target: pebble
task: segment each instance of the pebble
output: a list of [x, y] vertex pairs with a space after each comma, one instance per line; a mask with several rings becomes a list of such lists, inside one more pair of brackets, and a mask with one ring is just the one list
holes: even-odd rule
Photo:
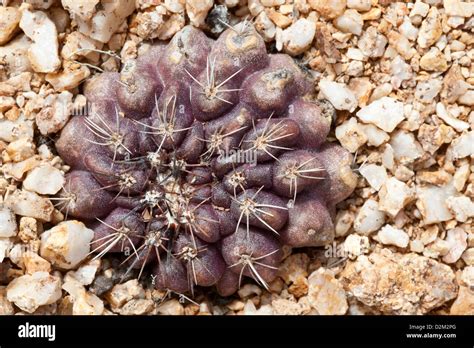
[[13, 315], [14, 313], [14, 309], [12, 303], [7, 300], [6, 295], [6, 288], [4, 287], [0, 287], [0, 315], [4, 316], [5, 315]]
[[474, 315], [474, 295], [473, 290], [466, 286], [461, 286], [459, 289], [458, 295], [456, 299], [453, 303], [450, 309], [450, 315]]
[[411, 133], [401, 130], [396, 132], [392, 135], [390, 140], [390, 144], [394, 152], [394, 158], [401, 163], [405, 165], [413, 162], [417, 159], [423, 156], [424, 152], [422, 146], [416, 141], [415, 136]]
[[344, 14], [338, 17], [334, 20], [334, 24], [336, 28], [337, 28], [343, 32], [347, 33], [351, 33], [358, 36], [362, 33], [363, 21], [362, 17], [357, 11], [352, 9], [349, 9], [344, 12]]
[[467, 265], [474, 266], [474, 248], [469, 248], [465, 250], [462, 255], [462, 259]]
[[346, 7], [346, 0], [308, 0], [310, 6], [325, 18], [328, 19], [333, 19], [343, 14]]
[[403, 103], [397, 101], [393, 98], [389, 97], [383, 97], [376, 100], [359, 110], [356, 114], [358, 118], [364, 122], [373, 124], [387, 132], [392, 132], [401, 121], [405, 118], [404, 116]]
[[19, 24], [24, 33], [33, 41], [28, 51], [28, 57], [33, 68], [36, 72], [43, 73], [49, 73], [57, 71], [60, 68], [61, 64], [58, 53], [58, 33], [55, 25], [43, 11], [32, 11], [25, 9], [22, 14], [21, 20]]
[[428, 52], [421, 57], [420, 62], [420, 66], [423, 70], [437, 72], [445, 72], [448, 68], [448, 64], [445, 56], [437, 47], [432, 47]]
[[384, 184], [379, 192], [379, 209], [385, 212], [392, 217], [395, 217], [409, 202], [413, 200], [414, 196], [413, 190], [401, 181], [395, 178], [391, 177]]
[[370, 10], [372, 6], [372, 1], [370, 0], [347, 0], [347, 7], [358, 11], [365, 12]]
[[16, 220], [15, 214], [8, 208], [0, 206], [0, 237], [3, 238], [13, 237], [17, 235], [18, 230]]
[[29, 274], [33, 274], [37, 272], [45, 272], [50, 273], [51, 271], [51, 265], [48, 261], [44, 259], [34, 252], [30, 251], [26, 251], [22, 256], [22, 261], [25, 267], [25, 271]]
[[73, 104], [72, 101], [73, 96], [71, 92], [64, 91], [57, 95], [51, 95], [46, 98], [44, 107], [42, 109], [36, 116], [36, 123], [42, 135], [46, 135], [58, 132], [63, 128], [71, 116]]
[[368, 253], [370, 249], [370, 243], [368, 237], [364, 236], [361, 236], [357, 234], [351, 234], [345, 239], [344, 244], [344, 252], [346, 256], [350, 259], [354, 259], [361, 255]]
[[214, 4], [214, 0], [186, 0], [186, 10], [188, 15], [191, 22], [194, 26], [199, 27], [203, 25], [205, 21], [207, 14]]
[[143, 288], [137, 279], [132, 279], [122, 284], [118, 284], [113, 287], [110, 291], [105, 294], [105, 297], [113, 310], [117, 309], [123, 306], [124, 304], [133, 299], [145, 299], [145, 292]]
[[474, 144], [474, 131], [470, 131], [463, 134], [457, 138], [453, 140], [450, 146], [450, 149], [454, 157], [454, 159], [458, 159], [474, 155], [474, 146], [471, 144]]
[[402, 248], [407, 248], [409, 241], [409, 237], [407, 233], [390, 225], [385, 225], [380, 230], [377, 235], [378, 240], [383, 244], [389, 245], [393, 245]]
[[176, 299], [172, 299], [172, 300], [167, 301], [159, 305], [156, 309], [157, 312], [164, 315], [183, 315], [184, 313], [184, 308], [181, 303], [177, 300]]
[[96, 260], [92, 260], [78, 267], [76, 271], [69, 271], [66, 275], [65, 280], [69, 279], [70, 277], [76, 280], [85, 286], [92, 284], [95, 278], [97, 272], [101, 264], [101, 260], [97, 259]]
[[367, 141], [368, 145], [377, 147], [387, 142], [390, 138], [390, 136], [385, 132], [379, 128], [371, 124], [360, 124], [360, 127], [367, 138]]
[[302, 53], [310, 47], [315, 36], [316, 32], [316, 25], [313, 21], [303, 18], [296, 21], [282, 32], [282, 37], [283, 45], [285, 52], [291, 55], [298, 55]]
[[474, 12], [474, 6], [469, 2], [464, 2], [457, 0], [443, 0], [443, 4], [445, 11], [446, 15], [451, 16], [466, 17], [468, 18], [472, 16]]
[[376, 201], [372, 199], [367, 199], [364, 203], [360, 209], [354, 221], [354, 230], [358, 233], [364, 235], [368, 235], [378, 230], [382, 227], [385, 222], [385, 213], [379, 209], [379, 205]]
[[353, 93], [345, 84], [327, 80], [320, 80], [318, 85], [321, 92], [326, 99], [338, 110], [347, 110], [351, 112], [355, 110], [358, 104], [356, 97]]
[[320, 268], [311, 274], [308, 279], [309, 290], [308, 291], [308, 300], [311, 306], [321, 315], [342, 315], [346, 313], [348, 309], [348, 305], [345, 292], [343, 286], [335, 277], [333, 271], [322, 268]]
[[383, 184], [387, 181], [388, 177], [386, 170], [383, 166], [372, 164], [365, 164], [367, 165], [362, 165], [359, 169], [360, 174], [365, 178], [371, 187], [378, 191], [380, 190]]
[[454, 263], [460, 259], [463, 253], [467, 247], [467, 233], [461, 228], [455, 228], [447, 231], [446, 241], [449, 245], [449, 252], [443, 257], [442, 261], [449, 264]]
[[144, 315], [149, 313], [152, 312], [155, 307], [155, 304], [153, 300], [149, 299], [133, 299], [129, 301], [118, 310], [118, 313], [122, 315]]
[[49, 230], [44, 232], [41, 236], [41, 244], [40, 255], [57, 267], [64, 269], [74, 269], [87, 257], [90, 251], [90, 243], [94, 236], [94, 232], [86, 227], [82, 222], [71, 220], [60, 223]]
[[446, 200], [456, 194], [456, 190], [452, 184], [453, 183], [447, 183], [449, 184], [440, 187], [432, 185], [419, 186], [416, 190], [417, 192], [417, 200], [416, 205], [423, 217], [423, 222], [426, 224], [432, 224], [450, 220], [454, 217], [448, 208]]
[[17, 8], [13, 7], [0, 6], [0, 46], [5, 44], [9, 42], [12, 37], [14, 36], [18, 29], [21, 17], [21, 13]]
[[84, 286], [79, 282], [73, 279], [68, 279], [70, 280], [65, 281], [62, 287], [66, 292], [70, 294], [73, 303], [72, 310], [71, 314], [76, 315], [103, 315], [105, 310], [103, 301], [100, 298], [86, 290]]
[[335, 229], [336, 237], [346, 236], [352, 226], [354, 221], [354, 213], [350, 211], [346, 210], [342, 210], [337, 213], [335, 220]]
[[380, 57], [384, 54], [385, 50], [388, 40], [383, 34], [379, 33], [375, 27], [371, 26], [364, 31], [362, 35], [358, 41], [357, 45], [362, 52], [366, 57], [375, 58]]
[[474, 203], [469, 197], [463, 196], [457, 197], [449, 197], [446, 202], [448, 208], [453, 214], [456, 220], [460, 222], [466, 222], [469, 218], [474, 217]]
[[454, 272], [446, 265], [429, 258], [412, 253], [404, 254], [394, 253], [387, 248], [372, 252], [369, 256], [364, 255], [360, 256], [354, 261], [349, 262], [341, 273], [340, 279], [346, 290], [359, 301], [375, 310], [388, 314], [418, 315], [427, 313], [434, 309], [455, 298], [457, 294], [457, 288]]
[[116, 0], [108, 4], [108, 6], [96, 7], [96, 4], [100, 1], [94, 0], [72, 0], [67, 3], [72, 6], [66, 7], [74, 13], [79, 13], [79, 16], [75, 18], [78, 26], [78, 31], [93, 39], [106, 44], [109, 41], [113, 34], [117, 32], [124, 21], [128, 16], [134, 12], [135, 8], [135, 1], [131, 0]]
[[35, 218], [42, 221], [51, 221], [52, 214], [54, 210], [54, 206], [49, 199], [42, 197], [33, 192], [25, 190], [16, 190], [8, 196], [5, 200], [5, 206], [11, 209], [17, 215]]
[[360, 125], [355, 118], [350, 118], [349, 120], [338, 126], [335, 130], [335, 135], [343, 147], [352, 153], [354, 153], [363, 145], [367, 142], [367, 137], [360, 126]]
[[442, 34], [441, 16], [438, 10], [434, 5], [429, 10], [427, 16], [423, 21], [420, 28], [417, 41], [418, 45], [422, 48], [427, 48], [433, 45], [439, 38]]
[[37, 272], [31, 275], [24, 275], [14, 279], [9, 284], [7, 288], [7, 297], [8, 301], [12, 302], [22, 310], [28, 313], [34, 313], [38, 307], [55, 303], [57, 301], [61, 298], [61, 279], [58, 277], [50, 275], [46, 272]]
[[65, 181], [64, 174], [63, 172], [49, 164], [50, 163], [45, 163], [35, 168], [29, 172], [25, 179], [23, 183], [23, 187], [29, 191], [33, 191], [37, 193], [46, 195], [47, 194], [53, 195], [59, 192], [63, 186]]

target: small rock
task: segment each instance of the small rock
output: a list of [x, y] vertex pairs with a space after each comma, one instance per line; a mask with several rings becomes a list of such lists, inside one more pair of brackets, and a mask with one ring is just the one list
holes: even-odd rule
[[443, 258], [444, 263], [453, 263], [460, 259], [463, 253], [467, 247], [467, 233], [460, 228], [453, 228], [455, 229], [448, 230], [446, 240], [449, 244], [449, 251]]
[[385, 222], [385, 213], [379, 209], [378, 204], [375, 200], [371, 199], [367, 199], [364, 203], [358, 213], [354, 222], [354, 230], [358, 233], [363, 235], [367, 235], [380, 229]]
[[63, 172], [47, 163], [35, 168], [29, 173], [23, 183], [24, 188], [30, 191], [33, 191], [37, 193], [46, 195], [47, 194], [53, 195], [59, 192], [63, 186], [65, 181], [64, 174]]
[[17, 231], [18, 231], [15, 214], [9, 209], [5, 207], [0, 207], [0, 237], [4, 238], [17, 236]]
[[458, 102], [461, 104], [469, 106], [473, 106], [474, 104], [474, 91], [472, 90], [468, 90], [458, 98]]
[[450, 315], [474, 315], [474, 292], [469, 287], [465, 286], [461, 286], [459, 290], [458, 295], [456, 299], [453, 303], [450, 310]]
[[0, 45], [5, 45], [14, 35], [18, 31], [19, 23], [21, 18], [21, 14], [19, 10], [14, 7], [10, 7], [0, 6]]
[[320, 315], [342, 315], [346, 313], [348, 308], [348, 305], [345, 292], [343, 287], [337, 279], [335, 279], [334, 274], [331, 270], [327, 270], [323, 268], [320, 268], [311, 274], [308, 279], [309, 288], [308, 297], [309, 302], [313, 308], [315, 308]]
[[6, 288], [4, 287], [0, 287], [0, 314], [1, 316], [8, 315], [13, 315], [14, 313], [14, 309], [12, 304], [7, 300], [6, 295]]
[[386, 170], [383, 166], [372, 164], [362, 165], [359, 169], [360, 174], [365, 178], [371, 187], [378, 191], [380, 190], [383, 184], [387, 181], [388, 177]]
[[154, 301], [149, 299], [133, 299], [129, 301], [124, 305], [124, 306], [120, 308], [119, 313], [122, 315], [144, 315], [150, 313], [154, 308]]
[[98, 258], [97, 260], [92, 260], [82, 265], [75, 271], [71, 271], [67, 273], [66, 278], [72, 277], [79, 282], [84, 286], [92, 284], [95, 278], [95, 276], [100, 266], [101, 262]]
[[422, 69], [427, 71], [442, 72], [447, 71], [448, 67], [447, 61], [443, 53], [436, 47], [432, 47], [428, 52], [421, 57], [420, 62], [420, 66]]
[[471, 144], [474, 144], [474, 131], [470, 131], [461, 135], [461, 136], [453, 140], [451, 144], [450, 148], [455, 159], [458, 159], [474, 155], [474, 146]]
[[51, 229], [44, 232], [41, 236], [41, 243], [40, 254], [54, 265], [64, 269], [73, 269], [86, 258], [90, 251], [90, 243], [94, 236], [94, 232], [86, 227], [82, 222], [71, 220], [62, 222]]
[[474, 248], [468, 248], [470, 249], [466, 249], [462, 255], [462, 258], [463, 260], [467, 265], [474, 266]]
[[430, 8], [429, 4], [422, 2], [424, 1], [418, 0], [417, 0], [413, 6], [409, 16], [412, 17], [417, 16], [424, 17], [427, 15]]
[[382, 187], [379, 193], [379, 209], [388, 213], [391, 217], [395, 217], [409, 202], [413, 200], [414, 196], [413, 190], [404, 183], [392, 177], [388, 179]]
[[344, 12], [344, 14], [336, 18], [334, 22], [335, 27], [342, 31], [342, 32], [351, 33], [358, 36], [362, 33], [363, 21], [362, 17], [357, 11], [352, 9], [349, 9]]
[[21, 138], [9, 144], [6, 149], [6, 153], [11, 160], [15, 162], [19, 162], [27, 159], [35, 155], [35, 146], [31, 140], [26, 138]]
[[363, 145], [367, 142], [367, 138], [365, 134], [355, 118], [350, 118], [350, 119], [337, 127], [335, 131], [336, 138], [338, 139], [342, 146], [352, 153], [354, 153]]
[[427, 224], [431, 224], [451, 220], [453, 216], [448, 207], [446, 202], [448, 198], [456, 194], [456, 190], [451, 183], [440, 187], [431, 185], [421, 186], [417, 186], [417, 200], [416, 205], [422, 214], [424, 223]]
[[28, 57], [33, 68], [36, 72], [43, 73], [49, 73], [57, 71], [60, 68], [61, 64], [58, 53], [58, 36], [56, 27], [53, 21], [51, 21], [45, 13], [41, 11], [34, 11], [24, 10], [22, 14], [21, 20], [19, 25], [24, 32], [33, 42], [28, 51]]
[[474, 217], [474, 203], [469, 197], [463, 196], [457, 197], [449, 197], [446, 202], [448, 208], [454, 215], [456, 220], [460, 222], [466, 222], [469, 218]]
[[282, 34], [283, 46], [286, 52], [291, 55], [297, 55], [302, 53], [310, 47], [313, 40], [315, 36], [316, 30], [316, 24], [312, 21], [304, 18], [300, 18], [290, 26], [284, 30]]
[[104, 304], [101, 299], [94, 294], [87, 292], [84, 286], [74, 279], [70, 279], [64, 283], [62, 287], [66, 292], [70, 294], [73, 302], [72, 311], [72, 315], [100, 315], [104, 314]]
[[262, 291], [261, 288], [254, 284], [245, 284], [245, 285], [241, 287], [238, 291], [238, 295], [239, 295], [241, 299], [243, 299], [250, 296], [255, 295], [259, 296], [260, 295]]
[[367, 138], [367, 141], [368, 145], [377, 147], [388, 141], [390, 138], [388, 134], [379, 128], [371, 124], [360, 124], [360, 126], [362, 130]]
[[385, 225], [377, 234], [378, 239], [382, 244], [393, 245], [402, 248], [407, 248], [409, 241], [409, 237], [407, 233], [402, 230], [394, 228], [390, 225]]
[[307, 277], [308, 273], [309, 259], [308, 255], [304, 253], [296, 253], [298, 254], [293, 254], [286, 258], [283, 262], [279, 268], [279, 276], [284, 280], [286, 284], [290, 284], [294, 282], [301, 277]]
[[355, 96], [351, 90], [344, 84], [331, 81], [327, 80], [320, 80], [319, 84], [319, 88], [324, 97], [338, 110], [347, 110], [351, 112], [355, 110], [358, 104], [357, 100]]
[[34, 252], [28, 251], [22, 255], [22, 259], [23, 263], [25, 266], [26, 273], [31, 274], [33, 274], [37, 272], [43, 272], [50, 273], [51, 269], [51, 264], [47, 261]]
[[382, 97], [359, 110], [356, 114], [363, 122], [375, 124], [378, 127], [387, 132], [392, 132], [401, 121], [405, 118], [404, 115], [403, 104], [390, 97]]
[[174, 299], [173, 299], [160, 304], [156, 309], [158, 313], [165, 315], [183, 315], [184, 313], [184, 307], [180, 304], [178, 300]]
[[412, 253], [405, 254], [393, 253], [387, 248], [373, 252], [369, 256], [364, 255], [360, 256], [353, 262], [349, 261], [342, 272], [340, 280], [348, 291], [358, 300], [364, 304], [384, 313], [393, 314], [425, 314], [451, 300], [457, 296], [457, 287], [454, 273], [449, 266], [429, 258]]
[[300, 315], [308, 313], [311, 309], [310, 305], [302, 301], [298, 302], [293, 301], [283, 298], [280, 298], [273, 300], [271, 304], [273, 309], [273, 313], [276, 315]]
[[366, 57], [375, 58], [380, 57], [384, 54], [386, 45], [388, 41], [386, 37], [377, 31], [375, 27], [371, 26], [364, 31], [357, 44], [359, 48]]
[[371, 9], [372, 5], [372, 1], [370, 0], [347, 0], [347, 7], [359, 11], [363, 12], [368, 11]]
[[58, 132], [63, 128], [71, 116], [73, 104], [72, 101], [73, 96], [72, 93], [64, 91], [57, 95], [50, 95], [45, 100], [45, 105], [41, 111], [36, 116], [36, 123], [42, 135], [46, 135]]
[[18, 236], [24, 243], [28, 243], [33, 240], [37, 240], [38, 239], [38, 235], [39, 225], [36, 219], [28, 217], [23, 217], [20, 219], [20, 223]]
[[197, 27], [199, 27], [203, 25], [205, 21], [207, 14], [214, 4], [214, 0], [186, 0], [186, 11], [192, 24]]
[[54, 210], [54, 206], [52, 204], [49, 199], [44, 198], [32, 192], [24, 190], [18, 190], [7, 196], [5, 200], [5, 206], [11, 209], [17, 215], [35, 218], [44, 221], [51, 221], [51, 216]]
[[344, 244], [344, 251], [345, 255], [347, 255], [349, 259], [354, 259], [361, 255], [369, 253], [370, 247], [370, 243], [368, 237], [364, 236], [360, 236], [356, 234], [351, 234], [345, 239]]
[[474, 6], [472, 6], [472, 3], [468, 2], [463, 2], [459, 0], [443, 0], [443, 4], [445, 11], [445, 13], [449, 16], [466, 17], [470, 17], [473, 15], [474, 11]]
[[413, 162], [417, 159], [421, 157], [424, 153], [422, 146], [417, 142], [413, 134], [402, 130], [401, 130], [394, 133], [391, 137], [390, 144], [394, 152], [394, 156], [396, 160], [405, 165]]
[[343, 14], [346, 7], [346, 0], [309, 0], [309, 5], [324, 17], [324, 18], [329, 19], [333, 19]]
[[116, 285], [104, 296], [110, 304], [113, 310], [117, 309], [123, 306], [127, 302], [133, 299], [145, 299], [145, 292], [142, 286], [139, 284], [137, 279], [133, 279], [126, 282], [126, 283]]
[[353, 224], [354, 220], [354, 215], [351, 211], [345, 210], [340, 210], [337, 214], [335, 220], [335, 229], [336, 237], [338, 237], [345, 236], [349, 231]]
[[434, 44], [439, 38], [442, 34], [441, 16], [438, 10], [434, 5], [429, 10], [427, 17], [423, 21], [420, 28], [417, 41], [418, 45], [422, 48], [427, 48]]
[[49, 275], [47, 272], [37, 272], [32, 275], [23, 275], [11, 281], [7, 288], [7, 297], [8, 301], [12, 302], [23, 311], [30, 313], [35, 312], [38, 307], [54, 303], [61, 298], [61, 279], [57, 277]]

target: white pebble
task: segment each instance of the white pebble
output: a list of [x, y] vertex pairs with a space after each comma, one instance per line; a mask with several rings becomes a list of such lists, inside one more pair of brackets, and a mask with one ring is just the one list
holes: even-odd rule
[[360, 209], [356, 218], [354, 222], [354, 230], [358, 233], [363, 235], [367, 235], [378, 230], [382, 227], [385, 222], [385, 213], [379, 209], [378, 204], [375, 200], [371, 199], [367, 199], [364, 203]]
[[56, 266], [65, 269], [73, 269], [86, 258], [90, 251], [90, 243], [94, 236], [94, 232], [86, 227], [82, 222], [72, 220], [60, 223], [51, 229], [45, 232], [41, 236], [41, 243], [40, 252], [41, 256], [49, 261]]
[[7, 291], [7, 299], [22, 310], [29, 313], [33, 313], [38, 307], [54, 303], [61, 298], [61, 279], [58, 277], [49, 275], [47, 272], [37, 272], [32, 275], [24, 275], [15, 279], [8, 284]]
[[378, 191], [379, 191], [382, 186], [388, 178], [386, 170], [383, 166], [372, 164], [368, 164], [366, 165], [362, 165], [359, 170], [360, 174], [365, 178], [371, 187]]
[[379, 209], [388, 213], [391, 217], [395, 217], [413, 198], [414, 191], [404, 183], [392, 177], [388, 179], [382, 187], [379, 193]]
[[355, 110], [358, 104], [356, 97], [353, 93], [345, 84], [327, 80], [321, 80], [319, 83], [319, 87], [321, 92], [326, 99], [338, 110], [347, 110], [351, 112]]
[[378, 232], [377, 236], [382, 244], [390, 245], [394, 245], [398, 247], [403, 248], [407, 247], [409, 242], [409, 237], [407, 233], [402, 230], [394, 228], [390, 225], [386, 225]]
[[312, 21], [304, 18], [300, 18], [289, 27], [283, 31], [282, 35], [283, 45], [287, 53], [293, 55], [297, 55], [302, 53], [310, 47], [315, 35], [316, 31], [316, 24]]
[[20, 26], [23, 31], [33, 42], [28, 51], [28, 57], [33, 68], [36, 72], [43, 73], [49, 73], [57, 71], [61, 66], [61, 62], [58, 53], [58, 36], [56, 27], [53, 21], [51, 21], [45, 12], [24, 10], [21, 17]]
[[405, 118], [404, 115], [403, 103], [397, 101], [393, 98], [389, 97], [382, 97], [361, 109], [356, 114], [363, 122], [375, 124], [378, 127], [387, 132], [392, 132], [401, 121]]
[[53, 195], [60, 191], [63, 186], [65, 181], [63, 172], [47, 163], [33, 169], [27, 176], [23, 183], [25, 189], [41, 194], [49, 194]]
[[4, 238], [8, 237], [12, 237], [16, 236], [18, 229], [17, 231], [17, 226], [15, 214], [9, 209], [5, 207], [0, 207], [0, 237]]

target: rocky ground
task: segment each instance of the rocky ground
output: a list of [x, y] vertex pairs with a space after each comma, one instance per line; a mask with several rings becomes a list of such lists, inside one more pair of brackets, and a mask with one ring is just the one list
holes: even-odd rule
[[[3, 0], [0, 16], [0, 314], [359, 314], [474, 314], [474, 110], [474, 3], [455, 0], [426, 0], [406, 3], [387, 0], [142, 0], [35, 0], [15, 1]], [[167, 40], [189, 22], [215, 36], [225, 29], [224, 23], [235, 23], [248, 18], [268, 43], [269, 50], [288, 52], [315, 77], [315, 93], [331, 102], [338, 111], [332, 136], [355, 156], [353, 170], [360, 175], [355, 193], [337, 209], [335, 242], [325, 248], [287, 251], [279, 276], [270, 286], [270, 293], [249, 282], [234, 297], [224, 299], [206, 291], [192, 299], [158, 291], [132, 277], [120, 284], [122, 274], [115, 259], [87, 261], [92, 233], [82, 222], [67, 220], [52, 197], [62, 188], [68, 168], [54, 152], [55, 135], [69, 119], [87, 106], [78, 86], [93, 74], [120, 69], [120, 63], [136, 56], [154, 40]]]

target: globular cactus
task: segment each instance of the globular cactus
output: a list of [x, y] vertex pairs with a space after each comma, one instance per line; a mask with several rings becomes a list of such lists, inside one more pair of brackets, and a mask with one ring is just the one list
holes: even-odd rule
[[351, 155], [338, 145], [325, 143], [333, 113], [326, 102], [312, 99], [312, 81], [288, 55], [268, 54], [263, 40], [249, 24], [242, 23], [227, 30], [215, 41], [191, 26], [185, 27], [166, 45], [155, 45], [137, 59], [125, 62], [121, 73], [102, 73], [87, 83], [84, 92], [91, 106], [89, 115], [72, 117], [56, 142], [57, 151], [72, 169], [58, 198], [61, 210], [66, 214], [86, 221], [95, 232], [92, 248], [97, 257], [126, 250], [130, 251], [124, 262], [129, 269], [149, 269], [155, 274], [155, 287], [184, 294], [193, 291], [194, 286], [215, 286], [221, 295], [226, 296], [237, 290], [244, 277], [249, 277], [265, 287], [276, 277], [284, 244], [296, 247], [325, 245], [334, 239], [333, 217], [335, 204], [347, 197], [355, 188], [355, 177], [351, 169]]

